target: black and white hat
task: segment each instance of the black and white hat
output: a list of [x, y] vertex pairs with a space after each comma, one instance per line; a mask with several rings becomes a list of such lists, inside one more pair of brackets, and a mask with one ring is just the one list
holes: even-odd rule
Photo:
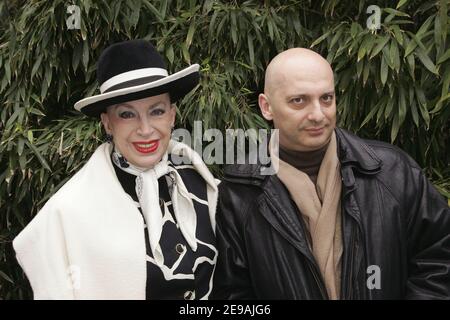
[[89, 116], [97, 117], [109, 106], [119, 103], [140, 99], [165, 93], [169, 93], [172, 104], [183, 97], [197, 85], [199, 81], [199, 65], [195, 64], [169, 76], [163, 59], [150, 42], [143, 40], [132, 40], [117, 43], [110, 46], [104, 50], [99, 59], [97, 67], [97, 76], [100, 87], [100, 94], [85, 98], [79, 101], [75, 105], [75, 109]]

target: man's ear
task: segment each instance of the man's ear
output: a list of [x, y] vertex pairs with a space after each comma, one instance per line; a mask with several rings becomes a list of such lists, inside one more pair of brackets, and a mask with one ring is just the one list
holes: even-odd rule
[[110, 127], [109, 117], [107, 113], [105, 112], [104, 112], [100, 114], [101, 120], [102, 123], [106, 133], [108, 134], [112, 134], [112, 131]]
[[262, 114], [265, 119], [269, 121], [273, 120], [272, 108], [266, 95], [264, 94], [259, 94], [258, 99], [258, 103]]

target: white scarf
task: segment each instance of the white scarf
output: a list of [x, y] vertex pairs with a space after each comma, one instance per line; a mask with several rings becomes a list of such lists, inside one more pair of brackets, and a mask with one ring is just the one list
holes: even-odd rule
[[163, 265], [164, 261], [162, 250], [159, 243], [161, 236], [163, 224], [163, 215], [160, 208], [158, 179], [163, 176], [169, 174], [172, 181], [172, 189], [171, 198], [173, 209], [179, 228], [191, 249], [195, 252], [197, 249], [196, 232], [197, 218], [193, 202], [183, 181], [177, 170], [168, 165], [168, 153], [166, 152], [163, 157], [153, 168], [145, 169], [129, 164], [115, 147], [112, 156], [113, 162], [121, 169], [126, 172], [136, 176], [135, 187], [139, 201], [147, 226], [150, 244], [154, 259], [159, 266]]

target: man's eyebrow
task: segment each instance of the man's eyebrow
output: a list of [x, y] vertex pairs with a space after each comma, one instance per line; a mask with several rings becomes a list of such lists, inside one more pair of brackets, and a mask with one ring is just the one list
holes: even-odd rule
[[305, 96], [309, 96], [309, 94], [305, 93], [292, 93], [294, 94], [290, 94], [286, 96], [290, 99], [296, 97]]

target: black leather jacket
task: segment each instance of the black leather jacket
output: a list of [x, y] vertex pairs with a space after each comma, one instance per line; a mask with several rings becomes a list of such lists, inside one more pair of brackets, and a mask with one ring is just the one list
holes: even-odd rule
[[[339, 159], [341, 164], [342, 186], [342, 231], [344, 251], [342, 257], [341, 284], [341, 299], [450, 299], [450, 210], [445, 200], [426, 179], [419, 166], [403, 151], [387, 143], [365, 140], [341, 129], [336, 129]], [[261, 164], [253, 164], [226, 166], [224, 179], [220, 185], [219, 208], [217, 218], [217, 236], [219, 255], [215, 273], [213, 298], [220, 299], [328, 299], [325, 286], [305, 236], [305, 224], [288, 192], [276, 175], [266, 176], [260, 174]]]

